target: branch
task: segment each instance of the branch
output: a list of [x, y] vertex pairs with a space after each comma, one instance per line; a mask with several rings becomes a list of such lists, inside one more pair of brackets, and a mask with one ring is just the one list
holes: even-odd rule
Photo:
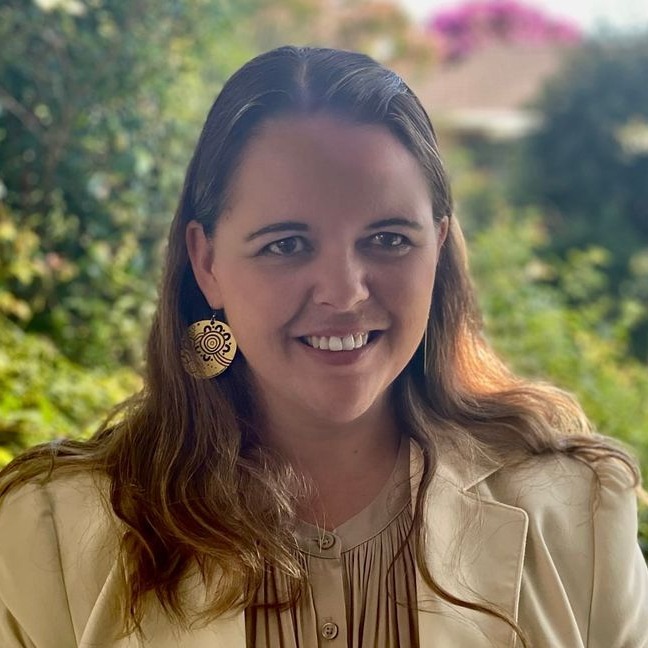
[[35, 135], [40, 137], [44, 131], [41, 121], [30, 111], [26, 108], [0, 85], [0, 103], [10, 112], [23, 123], [25, 127]]

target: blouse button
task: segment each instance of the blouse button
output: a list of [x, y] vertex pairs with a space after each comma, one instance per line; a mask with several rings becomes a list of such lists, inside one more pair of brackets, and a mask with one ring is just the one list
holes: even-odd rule
[[329, 533], [325, 533], [319, 540], [319, 546], [321, 550], [327, 550], [331, 548], [335, 543], [335, 536]]
[[330, 622], [326, 622], [328, 623], [323, 624], [321, 628], [321, 634], [324, 639], [329, 640], [333, 640], [338, 634], [339, 629], [336, 623]]

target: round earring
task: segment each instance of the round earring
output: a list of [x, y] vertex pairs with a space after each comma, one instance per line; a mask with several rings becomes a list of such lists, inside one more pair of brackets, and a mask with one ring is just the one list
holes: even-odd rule
[[210, 320], [200, 320], [189, 326], [183, 339], [181, 351], [181, 361], [186, 372], [194, 378], [201, 379], [210, 379], [224, 372], [230, 365], [233, 360], [237, 350], [237, 345], [231, 329], [226, 323], [216, 319], [215, 312]]

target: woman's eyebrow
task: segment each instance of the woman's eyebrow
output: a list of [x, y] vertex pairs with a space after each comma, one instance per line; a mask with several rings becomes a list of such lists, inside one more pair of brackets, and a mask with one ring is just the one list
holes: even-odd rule
[[247, 235], [245, 239], [248, 242], [253, 240], [258, 237], [268, 233], [272, 233], [290, 231], [306, 231], [310, 228], [305, 223], [294, 221], [282, 221], [276, 223], [270, 224], [259, 229]]
[[391, 217], [393, 218], [381, 219], [370, 224], [365, 228], [368, 230], [372, 230], [387, 227], [400, 226], [410, 228], [416, 230], [422, 230], [423, 228], [422, 224], [417, 221], [400, 217]]
[[[308, 231], [309, 226], [303, 222], [293, 221], [282, 221], [267, 225], [249, 234], [245, 237], [245, 241], [249, 242], [265, 234], [290, 231], [300, 231], [298, 232]], [[366, 230], [373, 230], [388, 227], [398, 226], [405, 227], [416, 230], [420, 230], [424, 228], [419, 222], [401, 217], [392, 217], [373, 222], [366, 226]]]

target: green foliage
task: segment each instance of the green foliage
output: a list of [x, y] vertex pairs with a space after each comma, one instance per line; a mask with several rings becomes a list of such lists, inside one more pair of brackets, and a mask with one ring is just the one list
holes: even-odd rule
[[24, 331], [0, 315], [0, 338], [4, 341], [0, 351], [0, 465], [4, 465], [17, 452], [36, 443], [60, 437], [78, 437], [91, 433], [110, 409], [137, 391], [141, 385], [141, 380], [132, 370], [122, 369], [117, 371], [91, 370], [76, 365], [63, 356], [53, 343], [44, 337]]
[[28, 265], [3, 263], [1, 312], [31, 331], [49, 335], [66, 355], [89, 366], [138, 363], [151, 314], [163, 242], [179, 193], [184, 168], [209, 102], [225, 77], [251, 52], [233, 42], [232, 24], [251, 4], [180, 0], [94, 0], [82, 3], [77, 0], [11, 0], [0, 8], [0, 197], [6, 203], [2, 211], [4, 243], [17, 248]]
[[562, 259], [548, 260], [545, 253], [551, 234], [544, 212], [536, 208], [519, 209], [511, 205], [506, 198], [506, 180], [489, 169], [471, 164], [472, 153], [464, 149], [452, 152], [450, 164], [457, 201], [457, 212], [466, 232], [472, 271], [483, 311], [487, 334], [499, 353], [521, 375], [551, 382], [575, 394], [587, 414], [601, 433], [613, 436], [631, 445], [639, 456], [644, 472], [648, 478], [648, 374], [645, 365], [632, 357], [629, 347], [632, 328], [644, 307], [631, 297], [621, 298], [615, 294], [610, 273], [610, 252], [603, 247], [592, 245], [568, 250]]
[[208, 108], [225, 78], [255, 51], [238, 30], [255, 8], [256, 0], [145, 0], [136, 3], [125, 0], [10, 0], [0, 5], [0, 196], [0, 464], [19, 449], [54, 437], [83, 435], [92, 430], [112, 406], [132, 394], [140, 385], [134, 371], [118, 367], [139, 365], [154, 303], [161, 253], [194, 142]]
[[[622, 299], [631, 298], [641, 307], [630, 329], [631, 347], [637, 357], [648, 360], [648, 211], [648, 85], [645, 78], [648, 65], [648, 34], [589, 43], [577, 52], [562, 74], [549, 84], [539, 106], [544, 118], [543, 126], [529, 141], [522, 159], [522, 176], [517, 197], [518, 202], [541, 205], [550, 233], [546, 247], [550, 255], [565, 259], [570, 249], [594, 246], [610, 251], [606, 269], [610, 276], [608, 287], [610, 294]], [[611, 317], [619, 316], [619, 312], [612, 309]], [[584, 303], [575, 297], [573, 304]]]
[[[600, 287], [609, 280], [601, 263], [605, 256], [601, 249], [593, 248], [573, 255], [559, 267], [549, 268], [537, 253], [547, 234], [537, 213], [517, 214], [504, 210], [492, 226], [478, 233], [471, 245], [472, 269], [477, 280], [488, 333], [497, 349], [515, 369], [523, 375], [549, 381], [575, 394], [600, 432], [613, 436], [631, 445], [637, 453], [648, 477], [648, 373], [643, 365], [628, 357], [626, 320], [618, 320], [612, 326], [601, 318], [608, 310], [605, 297], [599, 297]], [[570, 290], [572, 286], [577, 288], [586, 307], [570, 306]]]
[[[550, 382], [574, 394], [598, 431], [622, 441], [640, 462], [645, 483], [648, 479], [648, 374], [647, 367], [633, 357], [628, 348], [631, 328], [642, 308], [632, 299], [621, 300], [612, 294], [608, 269], [610, 254], [603, 248], [594, 246], [569, 251], [562, 262], [548, 263], [544, 255], [548, 234], [542, 213], [534, 209], [515, 211], [504, 199], [501, 184], [484, 182], [485, 172], [481, 169], [470, 170], [465, 157], [459, 156], [458, 198], [459, 216], [466, 225], [472, 270], [484, 315], [487, 335], [498, 352], [515, 371], [524, 376]], [[641, 511], [639, 541], [648, 560], [648, 507]]]

